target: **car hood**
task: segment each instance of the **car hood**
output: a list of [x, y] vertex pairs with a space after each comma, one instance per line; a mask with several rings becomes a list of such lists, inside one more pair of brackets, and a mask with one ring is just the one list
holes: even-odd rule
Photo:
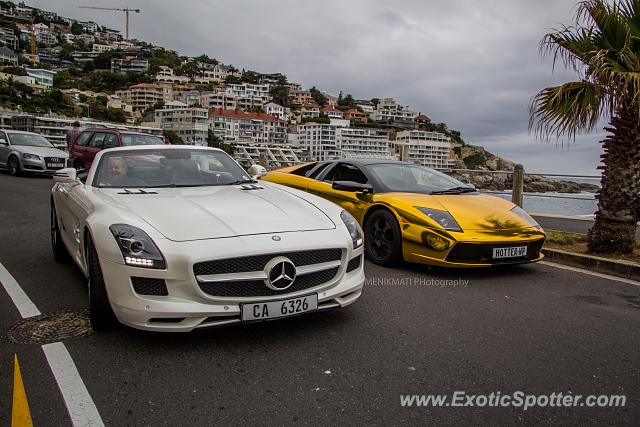
[[[295, 195], [277, 188], [265, 188], [253, 190], [243, 190], [241, 186], [214, 186], [208, 187], [165, 188], [147, 189], [158, 194], [124, 194], [124, 189], [97, 189], [98, 196], [107, 204], [117, 206], [134, 213], [168, 239], [175, 241], [184, 241], [231, 237], [257, 234], [334, 229], [335, 225], [328, 216], [312, 203]], [[128, 190], [132, 192], [139, 191], [133, 188]]]
[[452, 215], [463, 230], [519, 230], [534, 226], [511, 211], [516, 206], [507, 200], [491, 195], [476, 193], [471, 193], [456, 195], [432, 195], [403, 193], [402, 199], [414, 206], [448, 211]]
[[28, 153], [38, 155], [44, 157], [51, 157], [68, 158], [68, 153], [65, 152], [56, 148], [50, 147], [25, 146], [17, 145], [12, 145], [10, 149], [23, 153]]

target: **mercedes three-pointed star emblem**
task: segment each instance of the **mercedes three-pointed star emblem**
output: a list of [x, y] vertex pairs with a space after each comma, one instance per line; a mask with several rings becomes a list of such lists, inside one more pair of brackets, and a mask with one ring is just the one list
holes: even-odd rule
[[296, 276], [296, 267], [290, 260], [284, 257], [280, 257], [272, 260], [267, 265], [268, 278], [265, 280], [265, 284], [271, 289], [280, 291], [289, 288], [294, 283]]

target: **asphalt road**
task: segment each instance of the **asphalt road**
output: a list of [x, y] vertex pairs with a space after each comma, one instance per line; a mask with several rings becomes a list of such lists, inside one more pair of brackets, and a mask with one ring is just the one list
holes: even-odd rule
[[[540, 264], [480, 271], [444, 271], [411, 264], [394, 270], [365, 264], [369, 282], [360, 301], [349, 308], [288, 319], [185, 334], [153, 334], [123, 328], [64, 341], [105, 425], [224, 425], [339, 424], [344, 425], [557, 424], [636, 424], [640, 416], [640, 372], [637, 364], [640, 339], [640, 287]], [[33, 177], [12, 178], [2, 173], [0, 177], [0, 260], [43, 314], [87, 308], [86, 283], [73, 265], [56, 265], [51, 256], [48, 231], [50, 179]], [[6, 331], [21, 318], [8, 296], [0, 286], [0, 423], [5, 424], [11, 419], [14, 353], [18, 356], [34, 425], [67, 425], [71, 423], [63, 399], [40, 346], [15, 344], [6, 339]], [[450, 394], [457, 390], [473, 395], [522, 391], [528, 394], [572, 393], [576, 395], [623, 394], [628, 397], [625, 408], [549, 407], [528, 409], [508, 407], [401, 407], [400, 394]], [[430, 286], [432, 280], [469, 280], [467, 287]], [[405, 285], [389, 284], [392, 278]]]

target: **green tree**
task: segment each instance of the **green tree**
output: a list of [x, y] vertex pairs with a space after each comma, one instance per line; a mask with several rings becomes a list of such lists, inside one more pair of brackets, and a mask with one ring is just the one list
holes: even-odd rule
[[228, 154], [233, 156], [234, 152], [234, 148], [232, 144], [224, 143], [221, 138], [216, 135], [211, 128], [208, 128], [207, 143], [208, 147], [218, 148], [223, 150]]
[[289, 92], [289, 87], [285, 86], [274, 85], [269, 88], [269, 93], [272, 98], [274, 103], [278, 104], [284, 107], [290, 107]]
[[326, 106], [328, 101], [326, 97], [314, 86], [309, 90], [312, 97], [316, 103], [322, 107]]
[[603, 141], [601, 188], [597, 194], [598, 206], [594, 225], [588, 234], [588, 247], [591, 252], [630, 253], [635, 246], [635, 234], [639, 203], [637, 199], [640, 189], [640, 77], [640, 2], [632, 0], [607, 1], [603, 0], [587, 0], [579, 4], [575, 25], [559, 29], [546, 35], [541, 43], [541, 51], [560, 59], [566, 67], [576, 71], [579, 77], [576, 81], [543, 89], [533, 97], [530, 106], [530, 130], [535, 129], [536, 135], [546, 138], [552, 135], [575, 137], [577, 132], [592, 131], [602, 118], [609, 118], [611, 124], [604, 129], [609, 133]]
[[83, 30], [83, 28], [81, 24], [80, 24], [76, 21], [74, 21], [71, 26], [71, 33], [76, 36], [82, 34]]
[[176, 145], [180, 145], [184, 144], [184, 142], [180, 136], [174, 131], [172, 130], [167, 129], [163, 130], [163, 136], [168, 139], [170, 143]]

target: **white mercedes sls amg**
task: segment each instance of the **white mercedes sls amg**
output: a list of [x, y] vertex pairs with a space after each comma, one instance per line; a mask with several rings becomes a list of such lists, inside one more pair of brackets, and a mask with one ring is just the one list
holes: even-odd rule
[[138, 329], [158, 331], [189, 331], [199, 328], [278, 318], [349, 305], [360, 297], [364, 281], [362, 232], [354, 218], [338, 206], [321, 198], [273, 183], [255, 181], [260, 168], [250, 167], [251, 176], [223, 151], [211, 148], [160, 145], [107, 149], [99, 153], [87, 173], [68, 168], [55, 172], [51, 201], [51, 238], [54, 257], [58, 262], [72, 257], [87, 278], [91, 321], [96, 330], [107, 327], [116, 321]]

